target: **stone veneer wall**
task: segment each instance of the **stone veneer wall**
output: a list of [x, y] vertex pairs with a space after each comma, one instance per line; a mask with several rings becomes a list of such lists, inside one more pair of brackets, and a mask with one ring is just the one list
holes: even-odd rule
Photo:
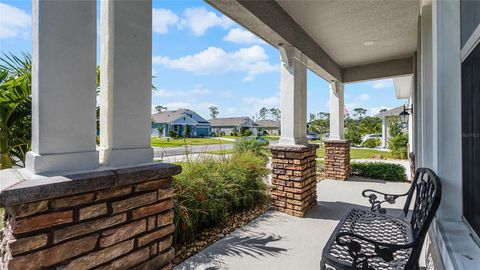
[[272, 154], [272, 182], [271, 193], [272, 203], [275, 209], [294, 216], [303, 217], [308, 210], [317, 205], [316, 196], [316, 150], [319, 145], [297, 146], [280, 146], [276, 145], [270, 147]]
[[325, 152], [324, 156], [325, 168], [325, 179], [345, 180], [349, 178], [351, 173], [350, 156], [350, 142], [347, 140], [325, 140], [324, 142]]
[[[119, 170], [95, 173], [90, 177], [84, 174], [76, 179], [58, 184], [53, 178], [49, 178], [46, 185], [39, 185], [34, 182], [40, 180], [30, 180], [30, 186], [20, 182], [12, 187], [1, 192], [1, 201], [5, 209], [5, 227], [1, 241], [1, 252], [0, 269], [20, 270], [41, 269], [62, 269], [66, 270], [101, 269], [170, 269], [174, 253], [172, 246], [172, 234], [174, 230], [172, 175], [179, 173], [181, 169], [177, 165], [162, 164], [124, 170]], [[30, 192], [31, 196], [23, 196], [18, 192]]]

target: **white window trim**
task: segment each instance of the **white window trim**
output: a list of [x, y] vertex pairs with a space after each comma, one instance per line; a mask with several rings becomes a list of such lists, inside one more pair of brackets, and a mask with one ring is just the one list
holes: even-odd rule
[[461, 50], [461, 58], [462, 64], [464, 61], [474, 49], [480, 42], [480, 23], [476, 28], [475, 30], [470, 36]]

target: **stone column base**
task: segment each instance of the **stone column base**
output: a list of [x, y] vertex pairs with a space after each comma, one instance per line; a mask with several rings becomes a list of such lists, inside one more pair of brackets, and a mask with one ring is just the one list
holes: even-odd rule
[[325, 179], [345, 180], [349, 178], [351, 173], [350, 156], [350, 142], [347, 140], [325, 140], [324, 142], [325, 152], [324, 156], [325, 168]]
[[307, 211], [317, 205], [316, 196], [316, 150], [319, 145], [295, 146], [286, 146], [276, 145], [270, 147], [272, 154], [272, 185], [271, 192], [272, 204], [276, 210], [298, 217], [303, 217]]
[[119, 169], [89, 172], [72, 175], [26, 179], [16, 170], [0, 170], [0, 179], [7, 184], [0, 183], [0, 205], [5, 208], [5, 227], [1, 236], [0, 269], [11, 270], [58, 269], [170, 269], [174, 253], [172, 246], [172, 235], [174, 227], [172, 176], [181, 172], [181, 166], [159, 163], [155, 164]]

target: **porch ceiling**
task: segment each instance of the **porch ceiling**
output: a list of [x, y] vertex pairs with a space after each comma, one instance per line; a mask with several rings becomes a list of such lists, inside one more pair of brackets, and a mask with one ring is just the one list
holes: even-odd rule
[[382, 1], [374, 0], [352, 0], [342, 1], [334, 0], [312, 1], [286, 0], [276, 0], [280, 5], [339, 65], [343, 68], [402, 58], [410, 56], [416, 51], [417, 19], [419, 4], [418, 0], [386, 0]]
[[414, 55], [417, 43], [417, 19], [419, 7], [419, 0], [321, 0], [313, 1], [291, 0], [270, 0], [260, 1], [238, 0], [204, 0], [220, 11], [276, 47], [283, 45], [296, 47], [308, 57], [307, 67], [321, 77], [327, 80], [338, 80], [344, 82], [350, 82], [408, 75], [413, 74]]

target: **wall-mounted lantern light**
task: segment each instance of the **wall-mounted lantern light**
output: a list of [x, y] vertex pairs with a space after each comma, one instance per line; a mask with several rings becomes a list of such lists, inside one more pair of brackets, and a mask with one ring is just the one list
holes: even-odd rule
[[413, 113], [413, 105], [411, 108], [407, 108], [404, 104], [403, 107], [403, 111], [399, 114], [400, 120], [400, 121], [405, 127], [408, 123], [408, 119], [409, 120], [410, 113]]

